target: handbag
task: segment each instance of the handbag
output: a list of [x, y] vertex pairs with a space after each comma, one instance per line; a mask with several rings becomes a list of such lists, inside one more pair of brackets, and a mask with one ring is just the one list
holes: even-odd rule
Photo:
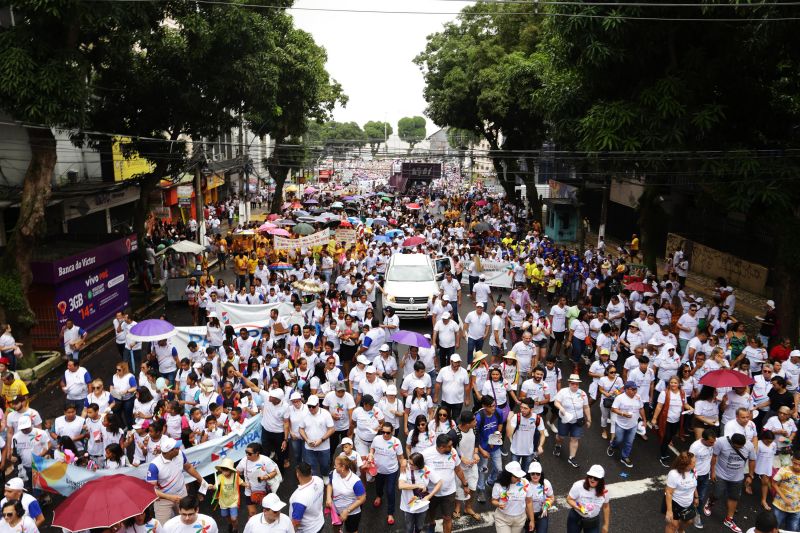
[[270, 492], [276, 494], [283, 480], [282, 475], [280, 469], [276, 469], [276, 476], [267, 480], [267, 483], [270, 489]]
[[[609, 396], [608, 397], [604, 397], [602, 405], [607, 408], [611, 408], [615, 399], [615, 397]], [[616, 381], [620, 377], [617, 377], [612, 384], [612, 388], [615, 385]]]
[[252, 491], [250, 496], [249, 498], [252, 503], [257, 505], [261, 503], [263, 499], [266, 495], [266, 492], [262, 491]]

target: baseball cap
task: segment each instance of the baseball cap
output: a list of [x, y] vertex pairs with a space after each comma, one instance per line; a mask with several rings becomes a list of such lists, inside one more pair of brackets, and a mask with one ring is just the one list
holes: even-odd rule
[[313, 395], [308, 398], [308, 399], [306, 403], [308, 406], [318, 406], [319, 404], [319, 400], [317, 396]]
[[16, 477], [8, 480], [5, 485], [5, 488], [12, 490], [20, 490], [25, 491], [23, 479]]
[[800, 357], [800, 350], [792, 350], [789, 355], [789, 357]]
[[627, 381], [624, 386], [624, 388], [638, 390], [638, 385], [633, 381]]
[[24, 416], [18, 419], [17, 428], [20, 430], [29, 429], [33, 427], [32, 421], [30, 417], [31, 416]]
[[461, 358], [459, 354], [452, 354], [450, 357], [450, 361], [453, 362], [453, 361], [457, 362], [461, 362]]
[[382, 344], [379, 349], [379, 351], [383, 352], [384, 351], [390, 351], [390, 348], [388, 344]]
[[369, 365], [365, 370], [366, 373], [368, 374], [372, 374], [376, 373], [376, 369], [373, 365]]
[[600, 465], [594, 464], [585, 475], [601, 479], [605, 477], [605, 473], [604, 468]]
[[476, 309], [477, 307], [484, 308], [484, 303], [482, 302], [477, 302], [475, 305]]
[[505, 470], [515, 476], [519, 478], [525, 478], [525, 473], [520, 466], [519, 462], [516, 461], [512, 461], [505, 465]]
[[386, 392], [387, 395], [396, 395], [398, 391], [396, 385], [392, 384], [387, 387]]
[[296, 391], [294, 391], [290, 396], [290, 401], [298, 400], [302, 400], [303, 399], [302, 394]]
[[334, 385], [334, 390], [337, 391], [342, 391], [346, 390], [346, 388], [345, 383], [341, 381], [337, 381]]
[[360, 363], [365, 365], [369, 365], [370, 363], [369, 359], [365, 357], [362, 353], [362, 355], [359, 355], [356, 359], [357, 363]]
[[280, 498], [275, 493], [270, 493], [265, 496], [262, 500], [262, 504], [263, 508], [271, 510], [277, 512], [281, 510], [286, 504], [280, 500]]
[[283, 400], [284, 396], [284, 392], [280, 389], [273, 389], [269, 391], [269, 398], [274, 398], [279, 400]]
[[535, 461], [530, 464], [530, 465], [528, 469], [528, 473], [537, 473], [541, 474], [543, 470], [542, 471], [542, 466], [540, 462], [536, 461]]
[[342, 445], [347, 444], [354, 445], [352, 438], [346, 437], [342, 439], [340, 443]]
[[[775, 307], [775, 302], [772, 300], [767, 300], [766, 305], [772, 309], [776, 308]], [[0, 362], [2, 362], [3, 358], [0, 358]]]
[[177, 447], [178, 447], [177, 441], [169, 437], [162, 436], [158, 444], [159, 447], [162, 453], [171, 451]]
[[8, 358], [4, 357], [0, 357], [0, 364], [10, 365], [10, 362]]
[[443, 320], [452, 318], [451, 317], [451, 314], [448, 312], [444, 312], [441, 317]]
[[485, 281], [486, 277], [484, 275], [480, 275], [479, 278], [479, 280], [484, 281]]
[[600, 354], [603, 355], [610, 355], [610, 353], [608, 349], [607, 348], [603, 348], [600, 350]]

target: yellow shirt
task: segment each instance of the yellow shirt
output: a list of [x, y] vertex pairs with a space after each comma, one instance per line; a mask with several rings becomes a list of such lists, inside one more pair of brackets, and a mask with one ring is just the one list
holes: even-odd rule
[[216, 482], [217, 492], [216, 497], [221, 509], [239, 508], [239, 489], [241, 482], [239, 475], [235, 473], [229, 476], [218, 473], [216, 476]]
[[248, 258], [240, 256], [236, 256], [234, 263], [237, 274], [242, 275], [247, 274], [248, 264]]
[[250, 274], [254, 274], [256, 271], [258, 264], [258, 258], [252, 258], [248, 260], [248, 270]]
[[631, 250], [634, 251], [638, 251], [639, 247], [639, 241], [638, 237], [631, 240]]
[[3, 382], [2, 389], [2, 394], [5, 399], [7, 404], [10, 403], [13, 398], [19, 395], [23, 395], [27, 396], [29, 392], [24, 382], [20, 379], [16, 378], [11, 385], [7, 385]]

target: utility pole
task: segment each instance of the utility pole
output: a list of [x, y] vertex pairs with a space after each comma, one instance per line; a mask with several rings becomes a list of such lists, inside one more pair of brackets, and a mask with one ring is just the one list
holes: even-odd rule
[[[600, 219], [598, 233], [598, 248], [600, 241], [605, 238], [606, 225], [608, 214], [608, 206], [610, 194], [610, 182], [609, 178], [604, 178], [602, 189], [602, 198]], [[578, 223], [583, 224], [582, 219]]]
[[202, 160], [198, 160], [195, 165], [195, 177], [194, 181], [195, 189], [195, 203], [197, 227], [198, 227], [197, 236], [198, 244], [203, 245], [206, 231], [205, 225], [204, 208], [204, 200], [202, 190], [202, 174], [201, 172]]

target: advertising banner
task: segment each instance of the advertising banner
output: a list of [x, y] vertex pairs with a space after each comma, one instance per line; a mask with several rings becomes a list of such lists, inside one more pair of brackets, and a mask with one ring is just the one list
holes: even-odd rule
[[[512, 263], [486, 260], [481, 260], [481, 269], [480, 274], [486, 277], [486, 283], [492, 287], [505, 288], [509, 289], [513, 288], [513, 267]], [[465, 282], [468, 278], [464, 276]]]
[[191, 205], [194, 189], [193, 185], [179, 185], [177, 188], [177, 194], [178, 204], [183, 207], [187, 207]]
[[[87, 482], [107, 475], [124, 474], [146, 480], [148, 465], [110, 470], [100, 469], [95, 471], [51, 459], [46, 459], [34, 456], [33, 461], [33, 469], [34, 483], [44, 490], [68, 496]], [[260, 415], [248, 420], [242, 431], [225, 436], [184, 450], [187, 459], [203, 477], [213, 476], [216, 463], [228, 457], [236, 463], [244, 457], [245, 448], [252, 442], [260, 442], [261, 436]], [[194, 482], [193, 478], [184, 473], [186, 483]]]
[[72, 277], [84, 274], [114, 260], [127, 256], [137, 249], [137, 237], [135, 233], [127, 237], [122, 238], [81, 253], [53, 261], [31, 261], [31, 268], [36, 284], [58, 284]]
[[274, 237], [274, 244], [273, 248], [279, 250], [292, 250], [302, 248], [312, 248], [316, 246], [327, 246], [330, 239], [330, 229], [326, 229], [310, 235], [293, 239], [277, 236]]
[[123, 257], [97, 268], [73, 277], [56, 286], [54, 299], [56, 303], [58, 321], [59, 326], [63, 326], [69, 318], [86, 330], [90, 330], [127, 306], [129, 302], [128, 274], [128, 266], [127, 257]]

